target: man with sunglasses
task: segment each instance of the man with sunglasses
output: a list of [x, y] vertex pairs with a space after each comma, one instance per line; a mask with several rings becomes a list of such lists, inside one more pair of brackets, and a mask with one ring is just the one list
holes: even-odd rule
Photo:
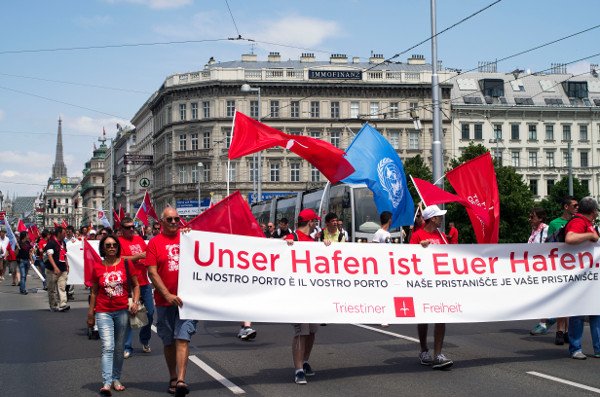
[[[151, 327], [153, 322], [154, 304], [152, 293], [152, 287], [149, 281], [145, 264], [146, 252], [147, 246], [145, 241], [136, 233], [133, 218], [126, 216], [121, 221], [121, 236], [118, 238], [121, 246], [121, 257], [129, 262], [135, 269], [138, 274], [138, 281], [140, 289], [140, 299], [144, 304], [147, 309], [148, 320], [148, 324], [140, 329], [139, 339], [144, 353], [150, 353], [151, 349], [149, 343], [151, 336]], [[132, 330], [128, 327], [125, 338], [124, 358], [129, 358], [133, 351], [132, 342]]]
[[170, 378], [168, 389], [169, 393], [182, 397], [189, 393], [189, 388], [185, 380], [189, 351], [189, 343], [192, 336], [196, 331], [197, 320], [180, 320], [178, 307], [184, 306], [181, 298], [177, 296], [180, 246], [180, 218], [175, 208], [169, 207], [163, 211], [160, 222], [162, 227], [161, 233], [150, 240], [146, 253], [146, 264], [150, 278], [155, 288], [154, 293], [157, 317], [157, 333], [163, 342], [165, 359], [168, 367]]

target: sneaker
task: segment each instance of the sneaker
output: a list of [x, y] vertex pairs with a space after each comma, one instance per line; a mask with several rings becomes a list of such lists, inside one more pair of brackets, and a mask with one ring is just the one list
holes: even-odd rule
[[60, 309], [51, 307], [50, 309], [49, 307], [50, 312], [58, 312], [59, 310]]
[[548, 333], [548, 328], [546, 324], [541, 322], [537, 324], [536, 325], [530, 332], [531, 335], [544, 335]]
[[421, 365], [430, 366], [432, 365], [433, 361], [433, 359], [429, 351], [428, 350], [420, 353], [419, 358]]
[[295, 375], [295, 383], [304, 385], [307, 384], [305, 373], [302, 371], [298, 371]]
[[66, 312], [70, 310], [70, 306], [68, 305], [66, 305], [57, 309], [59, 310], [57, 311], [62, 312]]
[[594, 352], [593, 356], [592, 357], [596, 358], [600, 358], [600, 352]]
[[315, 373], [312, 369], [312, 368], [309, 363], [305, 362], [303, 365], [303, 369], [305, 376], [314, 376], [315, 374]]
[[242, 327], [239, 332], [237, 336], [239, 338], [243, 340], [250, 340], [255, 338], [257, 333], [253, 328], [249, 327]]
[[433, 361], [432, 366], [433, 369], [443, 369], [451, 367], [453, 365], [453, 361], [449, 359], [443, 354], [438, 354]]
[[128, 359], [131, 355], [131, 351], [125, 350], [123, 354], [124, 358], [124, 359]]
[[28, 291], [24, 290], [25, 291], [20, 291], [21, 294], [26, 295], [28, 294]]
[[573, 353], [572, 352], [571, 358], [574, 359], [580, 360], [584, 360], [588, 357], [581, 351], [577, 351]]
[[151, 352], [151, 348], [150, 345], [143, 345], [142, 347], [142, 351], [145, 353], [149, 353]]
[[564, 345], [565, 343], [564, 334], [562, 331], [558, 331], [557, 333], [556, 331], [555, 341], [555, 345]]

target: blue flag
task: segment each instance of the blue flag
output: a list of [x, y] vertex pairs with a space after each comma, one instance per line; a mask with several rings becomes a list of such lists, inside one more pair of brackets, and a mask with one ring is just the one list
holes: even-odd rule
[[9, 223], [8, 218], [5, 214], [4, 222], [4, 226], [6, 231], [6, 237], [7, 237], [12, 248], [14, 251], [17, 244], [17, 239]]
[[380, 214], [385, 211], [392, 212], [392, 228], [413, 225], [414, 204], [408, 188], [402, 162], [395, 150], [385, 138], [372, 126], [365, 124], [358, 133], [346, 151], [346, 157], [356, 171], [341, 182], [353, 184], [364, 183], [373, 193], [376, 206]]

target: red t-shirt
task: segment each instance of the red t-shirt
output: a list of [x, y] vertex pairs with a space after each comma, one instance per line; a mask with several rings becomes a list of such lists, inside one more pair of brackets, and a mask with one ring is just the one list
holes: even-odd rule
[[[297, 229], [296, 234], [298, 237], [298, 241], [309, 241], [314, 242], [315, 240], [309, 236], [298, 230]], [[287, 240], [294, 240], [294, 235], [293, 233], [286, 235], [284, 239]]]
[[578, 214], [575, 214], [572, 220], [567, 223], [565, 227], [565, 235], [569, 233], [569, 232], [573, 232], [579, 234], [587, 233], [591, 232], [596, 233], [593, 225], [590, 220]]
[[[121, 256], [132, 256], [146, 251], [147, 247], [146, 242], [138, 235], [134, 235], [133, 238], [129, 240], [123, 237], [119, 237], [119, 241], [121, 245]], [[140, 287], [147, 285], [150, 283], [147, 275], [147, 271], [144, 258], [139, 260], [133, 262], [133, 263], [138, 273], [138, 280]]]
[[[180, 233], [178, 232], [175, 236], [171, 237], [166, 236], [162, 233], [152, 238], [149, 242], [147, 247], [145, 263], [146, 267], [157, 266], [157, 271], [165, 286], [171, 294], [177, 295], [179, 266], [180, 244]], [[156, 306], [171, 306], [156, 289], [154, 293]]]
[[432, 232], [428, 232], [423, 228], [413, 231], [409, 244], [420, 244], [420, 242], [425, 240], [429, 240], [431, 244], [447, 244], [443, 238], [439, 230], [435, 230]]
[[458, 244], [458, 231], [455, 227], [451, 227], [448, 233], [448, 243], [451, 244]]
[[[128, 292], [129, 288], [127, 279], [127, 275], [123, 258], [117, 265], [111, 266], [106, 266], [99, 262], [94, 262], [92, 273], [92, 281], [99, 285], [95, 308], [95, 312], [111, 312], [128, 309]], [[135, 270], [132, 266], [129, 270], [134, 272], [131, 276], [135, 275]]]

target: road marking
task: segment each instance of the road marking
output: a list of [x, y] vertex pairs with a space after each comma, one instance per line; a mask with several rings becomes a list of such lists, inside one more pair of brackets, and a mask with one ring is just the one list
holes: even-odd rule
[[380, 333], [391, 336], [401, 339], [403, 339], [414, 342], [419, 343], [419, 339], [399, 334], [373, 327], [362, 324], [352, 324], [352, 325]]
[[[223, 376], [203, 361], [193, 354], [189, 359], [191, 361], [213, 378], [231, 391], [233, 394], [240, 395], [246, 394], [246, 392], [238, 386]], [[151, 326], [152, 331], [157, 332], [156, 325]]]
[[572, 386], [589, 391], [600, 394], [600, 389], [582, 384], [574, 382], [560, 378], [533, 371], [529, 371], [528, 374], [546, 379]]

